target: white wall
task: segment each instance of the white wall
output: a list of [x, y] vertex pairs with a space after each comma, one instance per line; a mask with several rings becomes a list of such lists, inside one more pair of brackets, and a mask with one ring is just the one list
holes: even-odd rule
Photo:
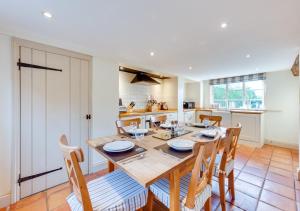
[[10, 182], [11, 174], [11, 154], [12, 134], [13, 136], [12, 127], [13, 113], [12, 106], [13, 108], [12, 95], [13, 91], [12, 70], [12, 48], [11, 37], [0, 34], [0, 111], [1, 115], [0, 122], [0, 181], [0, 207], [5, 206], [9, 203], [10, 198], [11, 186], [11, 180]]
[[[119, 88], [118, 90], [119, 77], [118, 64], [113, 62], [106, 62], [97, 57], [93, 57], [93, 65], [92, 84], [93, 82], [92, 91], [92, 138], [103, 136], [107, 136], [111, 135], [116, 134], [115, 122], [118, 118], [119, 110], [118, 110]], [[106, 163], [103, 157], [101, 157], [97, 152], [92, 151], [92, 155], [91, 157], [92, 161], [91, 164], [94, 170], [98, 170], [99, 168], [103, 168]]]
[[288, 146], [298, 146], [299, 114], [299, 81], [298, 77], [293, 76], [290, 70], [274, 72], [267, 73], [267, 78], [265, 82], [266, 88], [265, 105], [266, 109], [271, 111], [265, 113], [265, 137], [266, 141], [271, 141], [275, 144], [282, 144]]
[[135, 74], [132, 74], [124, 72], [119, 72], [119, 97], [122, 98], [123, 104], [123, 105], [128, 106], [132, 100], [133, 101], [134, 101], [136, 105], [135, 104], [135, 109], [145, 109], [149, 96], [153, 96], [156, 101], [161, 102], [163, 98], [162, 94], [163, 88], [163, 81], [158, 79], [154, 79], [161, 83], [161, 84], [156, 85], [152, 85], [132, 84], [130, 83], [135, 76]]
[[200, 107], [201, 101], [201, 83], [199, 82], [187, 82], [186, 84], [185, 82], [184, 101], [190, 101], [195, 102], [195, 106], [198, 107]]
[[[298, 77], [293, 76], [290, 70], [283, 70], [285, 71], [268, 72], [266, 76], [265, 87], [266, 85], [265, 102], [265, 107], [267, 111], [265, 114], [265, 124], [264, 128], [265, 136], [265, 142], [273, 142], [271, 143], [289, 147], [294, 147], [298, 146], [299, 112], [299, 81]], [[203, 81], [203, 87], [204, 107], [209, 109], [210, 105], [210, 86], [208, 81]]]
[[173, 77], [175, 78], [168, 79], [164, 79], [163, 82], [163, 101], [167, 103], [169, 108], [173, 109], [177, 109], [178, 105], [178, 81], [177, 77]]

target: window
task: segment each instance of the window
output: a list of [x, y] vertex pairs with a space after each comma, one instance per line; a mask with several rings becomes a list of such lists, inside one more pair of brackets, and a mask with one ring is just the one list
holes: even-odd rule
[[212, 103], [220, 108], [234, 108], [257, 109], [262, 109], [264, 106], [264, 80], [258, 80], [256, 81], [252, 81], [240, 82], [224, 84], [211, 85], [211, 89]]

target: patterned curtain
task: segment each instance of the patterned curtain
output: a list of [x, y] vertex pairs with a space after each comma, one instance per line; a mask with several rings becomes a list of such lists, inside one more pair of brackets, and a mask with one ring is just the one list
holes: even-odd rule
[[266, 78], [266, 73], [256, 73], [258, 74], [254, 74], [239, 76], [226, 78], [214, 79], [210, 80], [209, 83], [211, 85], [225, 84], [241, 82], [253, 81], [260, 80], [265, 80]]

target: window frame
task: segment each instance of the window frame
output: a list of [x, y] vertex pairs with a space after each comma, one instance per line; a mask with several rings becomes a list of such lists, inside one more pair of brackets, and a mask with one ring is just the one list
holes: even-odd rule
[[255, 89], [257, 90], [261, 90], [263, 91], [262, 104], [261, 108], [252, 108], [248, 106], [251, 104], [247, 104], [247, 101], [256, 100], [254, 99], [249, 99], [247, 98], [246, 89], [246, 83], [250, 81], [248, 81], [236, 82], [237, 83], [242, 83], [243, 95], [243, 100], [242, 98], [243, 104], [243, 108], [237, 108], [229, 107], [229, 102], [230, 100], [228, 98], [228, 88], [229, 84], [234, 84], [235, 83], [214, 84], [210, 85], [210, 104], [214, 104], [215, 102], [213, 90], [213, 86], [218, 85], [225, 85], [225, 97], [224, 99], [226, 107], [222, 107], [219, 109], [239, 109], [258, 110], [263, 110], [265, 107], [266, 86], [265, 80], [256, 80], [258, 81], [262, 81], [263, 85], [263, 89]]

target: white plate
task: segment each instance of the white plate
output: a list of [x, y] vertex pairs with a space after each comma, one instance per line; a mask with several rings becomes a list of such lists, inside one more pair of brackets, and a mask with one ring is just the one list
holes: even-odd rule
[[138, 128], [136, 129], [130, 129], [126, 131], [128, 133], [133, 135], [138, 134], [144, 134], [148, 133], [148, 129]]
[[103, 146], [103, 149], [108, 152], [121, 152], [126, 151], [131, 149], [135, 146], [133, 142], [129, 141], [128, 141], [119, 140], [115, 141], [108, 143]]
[[159, 125], [161, 126], [159, 127], [164, 128], [170, 128], [175, 127], [171, 125], [173, 124], [168, 123], [164, 123]]
[[193, 141], [185, 139], [177, 139], [173, 140], [169, 140], [167, 143], [170, 147], [177, 150], [182, 151], [192, 150], [195, 143]]
[[192, 123], [193, 126], [198, 127], [204, 127], [206, 126], [202, 123]]
[[216, 136], [217, 132], [218, 131], [213, 129], [211, 130], [204, 130], [200, 131], [200, 135], [201, 134], [208, 137], [214, 138]]

